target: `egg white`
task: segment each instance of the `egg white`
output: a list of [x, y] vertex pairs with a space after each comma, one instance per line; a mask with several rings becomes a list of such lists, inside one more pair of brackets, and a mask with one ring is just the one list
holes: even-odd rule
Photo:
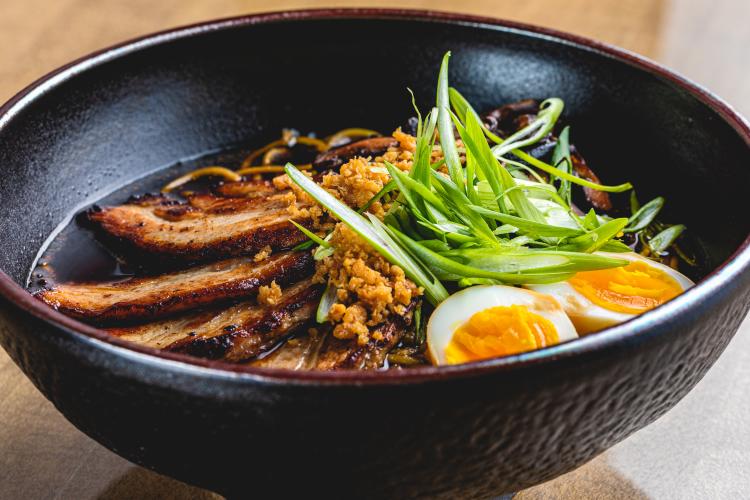
[[[560, 303], [580, 334], [582, 335], [603, 329], [627, 321], [639, 314], [613, 311], [595, 304], [575, 289], [572, 285], [566, 281], [557, 283], [540, 285], [528, 285], [524, 287], [555, 297]], [[634, 261], [642, 261], [652, 267], [662, 271], [674, 279], [678, 284], [683, 292], [695, 285], [690, 279], [670, 267], [654, 261], [635, 253], [619, 253], [597, 252], [596, 254]]]
[[525, 306], [528, 310], [545, 318], [551, 322], [557, 331], [559, 342], [575, 339], [578, 335], [575, 328], [559, 303], [553, 298], [531, 290], [501, 285], [487, 285], [467, 288], [452, 295], [438, 306], [430, 317], [427, 327], [427, 344], [428, 352], [433, 362], [439, 365], [447, 364], [445, 350], [451, 340], [456, 329], [466, 322], [476, 313], [497, 306]]

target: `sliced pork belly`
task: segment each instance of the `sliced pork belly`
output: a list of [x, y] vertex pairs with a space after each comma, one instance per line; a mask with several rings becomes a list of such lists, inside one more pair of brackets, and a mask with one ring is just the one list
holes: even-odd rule
[[392, 137], [375, 137], [354, 142], [320, 153], [312, 163], [313, 167], [319, 171], [328, 170], [336, 170], [351, 159], [355, 157], [375, 157], [384, 154], [390, 147], [398, 145], [398, 141]]
[[259, 262], [250, 257], [238, 257], [162, 275], [127, 279], [115, 282], [73, 284], [61, 284], [37, 293], [36, 297], [67, 315], [95, 323], [147, 321], [168, 315], [229, 300], [254, 296], [260, 286], [266, 285], [275, 280], [278, 284], [283, 285], [304, 279], [313, 272], [314, 264], [310, 252], [285, 252], [270, 256]]
[[314, 335], [310, 335], [306, 334], [295, 337], [289, 339], [267, 356], [249, 362], [249, 366], [268, 368], [276, 368], [294, 370], [305, 370], [314, 368], [317, 364], [318, 356], [325, 340], [326, 333], [319, 333]]
[[288, 249], [307, 238], [289, 222], [289, 201], [283, 194], [241, 198], [230, 198], [206, 194], [188, 196], [187, 202], [179, 202], [161, 195], [150, 195], [134, 198], [124, 205], [91, 209], [86, 216], [92, 226], [111, 243], [115, 243], [115, 249], [128, 257], [135, 257], [147, 262], [164, 264], [170, 262], [192, 263], [255, 253], [267, 245], [275, 249]]
[[330, 330], [314, 335], [305, 334], [290, 339], [267, 356], [250, 362], [249, 366], [268, 368], [278, 368], [294, 370], [321, 370], [325, 371], [342, 370], [369, 370], [383, 367], [388, 354], [401, 340], [410, 326], [400, 317], [383, 324], [375, 330], [384, 336], [380, 341], [372, 339], [365, 345], [359, 345], [356, 339], [338, 339], [332, 336]]
[[245, 197], [256, 198], [274, 196], [280, 192], [268, 181], [238, 181], [236, 182], [225, 182], [217, 186], [213, 190], [214, 193], [223, 197]]
[[179, 317], [130, 328], [113, 328], [106, 331], [125, 340], [146, 346], [205, 358], [236, 362], [248, 360], [270, 349], [284, 337], [306, 325], [314, 316], [321, 293], [321, 288], [313, 285], [309, 279], [283, 289], [282, 298], [274, 305], [262, 305], [253, 300], [244, 302], [219, 310], [210, 310], [189, 314]]
[[[408, 329], [411, 322], [411, 314], [406, 318], [396, 317], [383, 324], [370, 334], [370, 340], [364, 345], [359, 345], [356, 339], [341, 340], [329, 335], [324, 344], [313, 368], [319, 370], [340, 370], [344, 369], [361, 370], [377, 369], [382, 367], [388, 354], [401, 340]], [[374, 332], [379, 332], [382, 336], [381, 340], [372, 339]]]

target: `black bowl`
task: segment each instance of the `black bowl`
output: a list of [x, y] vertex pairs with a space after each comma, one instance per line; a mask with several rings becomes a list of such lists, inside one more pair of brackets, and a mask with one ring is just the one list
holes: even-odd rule
[[[41, 392], [79, 429], [127, 459], [173, 477], [230, 495], [325, 493], [332, 497], [487, 497], [524, 488], [573, 469], [662, 415], [698, 382], [726, 346], [748, 309], [750, 285], [747, 208], [750, 191], [750, 128], [728, 106], [695, 85], [638, 56], [573, 36], [497, 20], [409, 11], [341, 10], [267, 14], [208, 23], [151, 36], [86, 57], [41, 79], [6, 104], [0, 112], [0, 214], [2, 221], [0, 264], [0, 341]], [[326, 131], [354, 124], [387, 130], [409, 115], [408, 85], [426, 107], [433, 98], [439, 61], [445, 50], [453, 50], [451, 81], [482, 109], [526, 97], [562, 96], [577, 143], [607, 182], [634, 180], [642, 197], [665, 194], [671, 219], [683, 221], [706, 246], [712, 271], [694, 289], [646, 315], [584, 339], [540, 351], [463, 366], [371, 373], [306, 373], [233, 368], [141, 348], [132, 349], [33, 300], [23, 286], [36, 252], [66, 213], [156, 168], [206, 151], [273, 136], [284, 126]]]

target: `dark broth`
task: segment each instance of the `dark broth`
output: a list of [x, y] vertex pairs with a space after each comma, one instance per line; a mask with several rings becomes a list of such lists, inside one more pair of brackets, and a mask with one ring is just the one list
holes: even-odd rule
[[[67, 220], [41, 251], [38, 258], [31, 271], [27, 282], [29, 291], [34, 292], [56, 283], [69, 282], [77, 283], [111, 281], [139, 275], [149, 274], [146, 270], [130, 266], [98, 242], [92, 231], [86, 228], [82, 216], [89, 207], [85, 207]], [[193, 159], [182, 161], [152, 173], [131, 183], [121, 187], [91, 204], [104, 206], [122, 204], [132, 196], [147, 193], [157, 193], [171, 180], [183, 174], [206, 166], [219, 165], [234, 169], [239, 167], [243, 160], [252, 149], [248, 148], [240, 148], [228, 151], [210, 153]], [[204, 178], [183, 187], [192, 191], [205, 191], [216, 185], [216, 181]], [[173, 196], [179, 198], [177, 191]]]

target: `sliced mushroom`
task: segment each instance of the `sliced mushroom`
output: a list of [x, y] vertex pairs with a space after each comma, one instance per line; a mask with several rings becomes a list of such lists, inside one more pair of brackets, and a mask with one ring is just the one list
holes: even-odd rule
[[[581, 178], [601, 185], [601, 182], [597, 175], [590, 169], [582, 155], [576, 150], [575, 146], [571, 145], [571, 159], [573, 168], [576, 175]], [[590, 188], [584, 186], [583, 190], [587, 201], [595, 208], [606, 212], [612, 209], [612, 204], [608, 193]]]
[[528, 99], [507, 104], [486, 113], [481, 117], [489, 130], [496, 134], [503, 136], [507, 136], [519, 129], [515, 119], [523, 115], [536, 115], [539, 109], [539, 102], [532, 99]]
[[[496, 134], [507, 136], [528, 125], [535, 119], [539, 108], [539, 103], [531, 98], [519, 102], [507, 104], [485, 114], [483, 118], [487, 127]], [[575, 146], [570, 144], [572, 165], [575, 174], [581, 178], [599, 184], [600, 180], [587, 164], [582, 155], [576, 150]], [[608, 193], [585, 187], [583, 191], [588, 202], [595, 208], [606, 212], [612, 209], [612, 204]], [[549, 134], [531, 147], [527, 152], [532, 156], [540, 159], [551, 153], [557, 143], [557, 136]]]
[[287, 162], [293, 160], [293, 157], [291, 149], [287, 147], [274, 147], [271, 148], [263, 154], [261, 165], [283, 165]]

